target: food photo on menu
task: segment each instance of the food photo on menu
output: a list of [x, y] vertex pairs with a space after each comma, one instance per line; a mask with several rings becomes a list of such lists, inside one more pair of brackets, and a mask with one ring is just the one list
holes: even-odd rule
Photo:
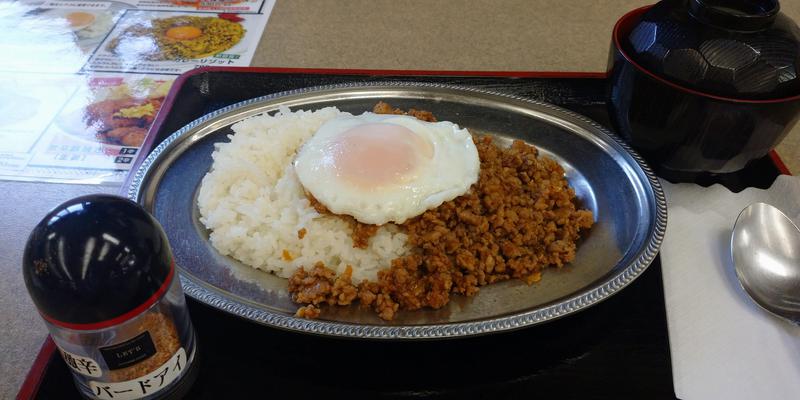
[[247, 65], [257, 42], [253, 37], [261, 32], [256, 25], [256, 20], [252, 15], [224, 13], [208, 13], [129, 11], [101, 45], [88, 65], [89, 69], [97, 71], [119, 70], [156, 73], [180, 73], [197, 66], [208, 65]]
[[125, 57], [131, 56], [150, 61], [156, 61], [194, 59], [211, 56], [229, 49], [238, 43], [246, 33], [240, 22], [242, 18], [234, 16], [200, 16], [182, 15], [168, 18], [157, 18], [130, 26], [116, 36], [106, 45], [105, 50], [118, 56]]
[[62, 2], [40, 1], [19, 1], [19, 6], [12, 10], [8, 18], [16, 20], [13, 25], [0, 22], [0, 28], [5, 36], [3, 50], [14, 58], [5, 60], [0, 64], [1, 68], [21, 72], [69, 73], [78, 72], [126, 10], [127, 5], [119, 2], [68, 1]]
[[70, 179], [80, 179], [84, 181], [113, 182], [122, 179], [138, 157], [139, 151], [173, 81], [175, 76], [119, 74], [94, 74], [84, 77], [84, 82], [55, 117], [40, 139], [36, 149], [22, 173], [30, 175], [49, 171], [53, 178]]
[[35, 10], [37, 17], [49, 20], [55, 27], [63, 27], [70, 31], [74, 37], [78, 47], [86, 52], [90, 52], [108, 33], [113, 27], [116, 21], [121, 15], [121, 7], [109, 7], [104, 9], [52, 8], [39, 8]]
[[77, 93], [73, 99], [56, 118], [55, 126], [70, 137], [106, 145], [130, 147], [137, 147], [141, 146], [154, 119], [174, 79], [172, 76], [94, 75], [88, 80], [87, 91]]

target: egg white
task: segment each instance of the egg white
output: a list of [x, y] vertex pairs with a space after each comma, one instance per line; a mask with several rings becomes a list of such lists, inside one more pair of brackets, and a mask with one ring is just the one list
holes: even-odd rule
[[[468, 131], [449, 121], [425, 122], [409, 116], [366, 113], [358, 116], [342, 115], [323, 124], [314, 135], [303, 144], [294, 159], [294, 169], [303, 188], [333, 213], [349, 215], [363, 223], [380, 225], [391, 222], [400, 223], [466, 193], [478, 179], [480, 163], [476, 147]], [[389, 183], [369, 186], [357, 185], [339, 174], [331, 163], [330, 146], [341, 134], [359, 124], [380, 123], [402, 125], [433, 147], [432, 157], [418, 157], [413, 173]]]

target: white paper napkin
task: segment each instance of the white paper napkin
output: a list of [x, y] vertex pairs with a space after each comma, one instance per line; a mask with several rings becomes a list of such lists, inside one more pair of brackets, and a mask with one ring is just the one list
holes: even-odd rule
[[747, 295], [738, 283], [732, 263], [729, 246], [733, 224], [740, 211], [749, 204], [760, 201], [775, 205], [796, 222], [800, 222], [800, 177], [780, 176], [769, 190], [749, 189], [735, 194], [720, 185], [705, 188], [692, 184], [672, 184], [662, 181], [667, 196], [669, 212], [668, 230], [661, 250], [661, 257], [674, 383], [676, 396], [684, 400], [705, 399], [800, 399], [800, 328], [760, 309]]

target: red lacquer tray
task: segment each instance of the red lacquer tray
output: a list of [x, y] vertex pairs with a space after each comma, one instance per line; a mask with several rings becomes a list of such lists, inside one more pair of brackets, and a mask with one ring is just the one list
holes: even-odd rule
[[[659, 260], [620, 294], [579, 314], [530, 329], [491, 336], [441, 342], [401, 343], [379, 343], [314, 337], [263, 327], [217, 311], [189, 299], [189, 308], [198, 333], [202, 363], [199, 377], [188, 398], [244, 398], [256, 395], [266, 398], [314, 398], [319, 396], [359, 398], [516, 398], [532, 396], [598, 398], [674, 398]], [[393, 80], [436, 82], [480, 87], [546, 101], [583, 114], [609, 127], [605, 101], [605, 73], [365, 70], [208, 67], [182, 74], [172, 87], [144, 145], [143, 154], [180, 127], [209, 112], [240, 101], [290, 89], [347, 82]], [[17, 398], [80, 398], [51, 339], [46, 339], [20, 391]], [[739, 172], [722, 176], [695, 176], [694, 181], [702, 186], [720, 182], [736, 192], [745, 187], [769, 187], [777, 175], [790, 173], [774, 152]]]

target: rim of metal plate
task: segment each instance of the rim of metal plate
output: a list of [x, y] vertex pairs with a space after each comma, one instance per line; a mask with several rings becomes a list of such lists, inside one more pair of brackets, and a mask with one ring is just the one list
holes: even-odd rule
[[398, 339], [402, 340], [464, 337], [513, 330], [562, 317], [600, 302], [621, 290], [647, 269], [658, 254], [667, 226], [667, 210], [665, 197], [658, 179], [640, 156], [623, 141], [601, 125], [584, 116], [550, 104], [518, 96], [471, 87], [423, 82], [361, 82], [311, 87], [281, 92], [236, 103], [208, 114], [188, 124], [171, 135], [154, 148], [134, 174], [126, 197], [146, 207], [153, 199], [140, 199], [143, 185], [158, 164], [169, 158], [170, 151], [179, 142], [200, 133], [215, 131], [247, 117], [262, 113], [267, 104], [291, 106], [303, 103], [303, 98], [311, 94], [336, 100], [344, 94], [355, 95], [353, 91], [363, 90], [368, 97], [370, 91], [386, 91], [385, 96], [400, 95], [408, 97], [415, 92], [435, 92], [474, 96], [476, 101], [483, 100], [501, 101], [523, 109], [532, 110], [549, 115], [550, 122], [576, 124], [589, 131], [601, 141], [618, 145], [630, 156], [647, 180], [652, 191], [651, 201], [655, 208], [655, 221], [646, 243], [634, 260], [601, 285], [544, 307], [519, 313], [480, 320], [445, 324], [403, 326], [361, 325], [331, 321], [310, 320], [273, 312], [258, 307], [252, 302], [227, 296], [220, 290], [196, 278], [179, 267], [182, 286], [186, 294], [199, 301], [223, 311], [267, 325], [289, 330], [328, 336], [375, 339]]

